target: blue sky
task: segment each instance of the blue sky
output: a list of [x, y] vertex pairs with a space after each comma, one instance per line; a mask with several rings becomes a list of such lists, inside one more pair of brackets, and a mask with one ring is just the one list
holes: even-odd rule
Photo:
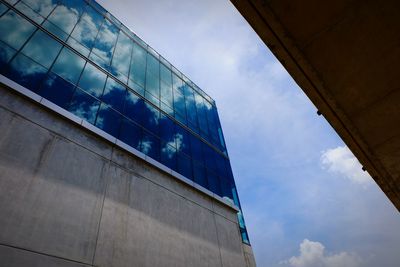
[[397, 267], [400, 260], [400, 215], [375, 183], [361, 167], [334, 131], [322, 116], [317, 116], [316, 109], [313, 105], [230, 2], [223, 0], [159, 0], [155, 1], [126, 0], [122, 1], [98, 1], [106, 8], [216, 100], [223, 129], [250, 237], [258, 266], [327, 267], [346, 267], [366, 266]]

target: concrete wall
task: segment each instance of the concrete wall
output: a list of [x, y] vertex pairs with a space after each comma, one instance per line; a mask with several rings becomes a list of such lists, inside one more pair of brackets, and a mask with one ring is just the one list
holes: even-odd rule
[[96, 266], [255, 266], [250, 247], [242, 245], [234, 210], [174, 178], [102, 139], [5, 87], [0, 85], [0, 267], [35, 266], [58, 266], [63, 267]]

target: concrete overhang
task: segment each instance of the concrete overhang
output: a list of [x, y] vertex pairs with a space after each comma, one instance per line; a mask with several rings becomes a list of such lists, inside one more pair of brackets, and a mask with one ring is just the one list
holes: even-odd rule
[[230, 0], [279, 60], [321, 113], [333, 127], [398, 210], [400, 210], [400, 1], [393, 0], [377, 1], [368, 0], [364, 1], [348, 0], [323, 1], [317, 0]]

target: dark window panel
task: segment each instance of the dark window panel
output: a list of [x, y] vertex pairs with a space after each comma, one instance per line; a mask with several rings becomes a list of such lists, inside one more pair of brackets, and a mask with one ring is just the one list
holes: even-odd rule
[[121, 112], [123, 112], [124, 108], [124, 104], [126, 97], [126, 88], [122, 85], [117, 82], [113, 79], [109, 77], [108, 77], [107, 81], [102, 98], [100, 99], [110, 105], [115, 109]]
[[145, 103], [145, 107], [142, 114], [142, 124], [145, 128], [151, 132], [156, 135], [159, 135], [159, 125], [160, 111], [156, 108], [151, 105], [152, 104]]
[[37, 28], [10, 9], [8, 12], [3, 15], [0, 19], [0, 40], [4, 42], [12, 47], [17, 50], [21, 48], [22, 46], [35, 30]]
[[226, 165], [225, 164], [225, 159], [221, 154], [215, 153], [215, 158], [217, 173], [220, 177], [227, 177]]
[[103, 130], [109, 134], [117, 138], [119, 129], [122, 116], [122, 115], [117, 112], [114, 110], [109, 106], [103, 103], [102, 103], [98, 112], [98, 113], [95, 124], [97, 127]]
[[43, 82], [40, 89], [38, 93], [43, 97], [63, 108], [67, 108], [73, 94], [75, 86], [53, 73], [49, 73], [49, 74]]
[[100, 105], [100, 101], [91, 96], [78, 88], [77, 88], [73, 96], [69, 107], [68, 110], [75, 114], [77, 116], [93, 124], [94, 124], [98, 110]]
[[65, 47], [64, 47], [53, 66], [52, 69], [53, 72], [75, 84], [78, 80], [84, 65], [85, 61], [80, 57], [74, 53], [69, 49]]
[[98, 98], [103, 94], [103, 91], [107, 76], [93, 65], [91, 63], [87, 62], [79, 81], [78, 85], [87, 92], [92, 95]]
[[202, 149], [204, 157], [205, 162], [205, 166], [209, 169], [215, 172], [216, 172], [215, 152], [211, 147], [204, 143], [202, 143]]
[[38, 30], [27, 43], [22, 50], [22, 54], [23, 53], [34, 60], [42, 65], [47, 68], [49, 68], [55, 59], [62, 47], [60, 43], [56, 41], [48, 35], [40, 30]]
[[121, 124], [121, 128], [119, 134], [119, 139], [130, 146], [136, 149], [140, 150], [140, 144], [142, 136], [142, 129], [138, 125], [131, 121], [127, 119], [123, 119]]
[[202, 164], [204, 164], [204, 160], [202, 152], [202, 141], [196, 137], [194, 135], [190, 134], [191, 156], [192, 158], [198, 162]]
[[218, 176], [212, 171], [208, 169], [207, 170], [207, 180], [209, 188], [209, 190], [218, 195], [219, 196], [221, 196], [222, 195], [220, 186], [220, 182]]
[[126, 96], [124, 110], [123, 114], [129, 118], [139, 123], [141, 123], [143, 115], [142, 114], [145, 108], [145, 105], [143, 99], [142, 99], [134, 93], [129, 90], [128, 89]]
[[189, 134], [187, 130], [186, 130], [182, 127], [180, 125], [176, 124], [175, 131], [176, 131], [175, 136], [176, 145], [178, 152], [182, 152], [188, 155], [190, 155], [190, 145]]
[[203, 164], [200, 164], [196, 162], [193, 162], [193, 168], [194, 182], [204, 187], [205, 188], [209, 189], [207, 182], [206, 170]]
[[233, 201], [232, 188], [231, 184], [224, 178], [220, 177], [221, 195], [223, 197], [229, 198], [229, 199]]
[[29, 89], [36, 92], [40, 83], [46, 75], [47, 69], [32, 60], [21, 53], [19, 53], [10, 63], [8, 71], [6, 71], [6, 76], [12, 80]]
[[186, 155], [182, 153], [178, 153], [177, 162], [177, 171], [182, 175], [191, 180], [193, 180], [192, 167], [192, 162], [190, 158]]
[[159, 119], [160, 131], [160, 138], [171, 146], [176, 147], [175, 138], [175, 132], [174, 123], [168, 116], [161, 114], [160, 121]]
[[141, 152], [154, 159], [159, 161], [160, 159], [160, 140], [156, 137], [150, 133], [146, 131], [143, 131], [143, 135], [140, 147]]
[[4, 14], [2, 13], [4, 13], [8, 10], [7, 6], [0, 2], [0, 16]]
[[170, 142], [166, 143], [167, 142], [162, 142], [161, 151], [161, 157], [160, 159], [162, 164], [174, 170], [178, 169], [177, 168], [177, 159], [176, 148], [170, 145], [169, 146]]
[[9, 61], [15, 55], [16, 51], [16, 50], [12, 48], [3, 42], [0, 41], [0, 69], [2, 70]]

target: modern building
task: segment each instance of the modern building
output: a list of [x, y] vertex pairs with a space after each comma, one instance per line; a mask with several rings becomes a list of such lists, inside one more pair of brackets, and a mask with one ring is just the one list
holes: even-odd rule
[[324, 116], [351, 150], [396, 208], [400, 211], [400, 96], [400, 47], [399, 43], [400, 27], [399, 15], [400, 11], [400, 2], [395, 0], [377, 1], [352, 1], [344, 0], [326, 1], [304, 0], [230, 0], [258, 34], [317, 108], [319, 114]]
[[255, 266], [216, 106], [214, 100], [95, 1], [73, 0], [1, 0], [0, 5], [0, 160], [0, 266]]

